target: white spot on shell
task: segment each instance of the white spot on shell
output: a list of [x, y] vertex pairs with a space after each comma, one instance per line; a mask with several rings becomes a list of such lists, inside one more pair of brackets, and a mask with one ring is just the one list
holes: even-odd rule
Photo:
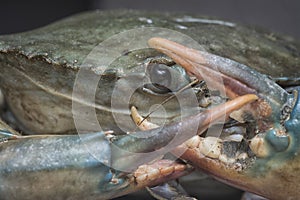
[[139, 21], [145, 22], [149, 24], [152, 24], [153, 22], [153, 20], [148, 18], [142, 17], [137, 18], [139, 19]]
[[219, 157], [219, 160], [224, 163], [227, 164], [232, 164], [236, 161], [235, 160], [234, 158], [228, 158], [225, 154], [221, 154]]
[[199, 136], [197, 135], [191, 138], [185, 142], [185, 145], [190, 148], [198, 148], [200, 143], [200, 139], [201, 140]]
[[243, 138], [243, 135], [239, 134], [232, 134], [234, 135], [230, 135], [224, 138], [224, 140], [229, 141], [241, 142]]
[[204, 155], [211, 158], [218, 158], [220, 156], [221, 152], [222, 145], [221, 142], [222, 142], [219, 138], [213, 137], [205, 137], [207, 138], [203, 138], [199, 145], [199, 151]]
[[181, 18], [175, 18], [175, 21], [178, 22], [192, 22], [208, 24], [214, 24], [226, 26], [232, 27], [236, 26], [236, 24], [231, 22], [229, 22], [218, 20], [206, 19], [190, 17], [191, 16], [185, 16]]
[[261, 158], [265, 157], [269, 155], [269, 149], [263, 136], [261, 135], [256, 135], [255, 137], [251, 139], [251, 141], [249, 145], [250, 148], [256, 156]]
[[188, 27], [181, 25], [176, 25], [175, 27], [179, 29], [184, 30], [188, 29]]

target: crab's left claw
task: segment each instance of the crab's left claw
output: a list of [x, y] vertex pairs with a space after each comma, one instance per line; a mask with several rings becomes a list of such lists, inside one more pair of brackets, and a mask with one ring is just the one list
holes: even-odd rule
[[[210, 87], [223, 91], [230, 98], [235, 98], [240, 95], [252, 93], [257, 95], [260, 99], [250, 105], [241, 112], [239, 117], [246, 122], [252, 121], [247, 128], [248, 139], [241, 144], [251, 147], [244, 152], [247, 158], [243, 157], [237, 157], [229, 162], [221, 162], [229, 159], [219, 158], [209, 158], [198, 152], [199, 145], [190, 148], [182, 157], [191, 161], [195, 165], [211, 173], [218, 178], [225, 182], [248, 191], [264, 196], [271, 199], [297, 199], [300, 195], [299, 185], [300, 181], [300, 170], [299, 172], [300, 158], [298, 155], [300, 151], [300, 102], [297, 90], [291, 95], [265, 75], [253, 70], [246, 66], [235, 61], [208, 53], [188, 48], [177, 43], [161, 38], [153, 38], [148, 41], [150, 46], [167, 55], [183, 67], [190, 73], [200, 79], [204, 79]], [[234, 147], [233, 142], [229, 142], [221, 141], [222, 145], [221, 151], [223, 155], [230, 154]]]

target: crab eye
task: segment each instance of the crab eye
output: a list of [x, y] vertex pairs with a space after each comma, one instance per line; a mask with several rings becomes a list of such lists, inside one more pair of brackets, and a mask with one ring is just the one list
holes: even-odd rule
[[157, 94], [165, 94], [177, 91], [190, 82], [190, 80], [185, 71], [183, 68], [177, 65], [171, 66], [166, 65], [157, 63], [151, 63], [147, 66], [146, 70], [146, 74], [150, 83], [145, 84], [143, 89], [147, 92]]
[[170, 90], [172, 82], [171, 77], [172, 79], [171, 72], [171, 68], [167, 66], [166, 65], [153, 63], [154, 64], [149, 64], [147, 68], [148, 74], [150, 78], [151, 84], [154, 87], [151, 89], [155, 91], [153, 92], [162, 93], [166, 93], [170, 92]]

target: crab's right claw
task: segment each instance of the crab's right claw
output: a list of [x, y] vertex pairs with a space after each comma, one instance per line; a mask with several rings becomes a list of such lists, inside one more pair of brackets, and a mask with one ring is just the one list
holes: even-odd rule
[[[251, 155], [249, 159], [239, 158], [232, 162], [220, 162], [226, 158], [218, 159], [210, 159], [199, 154], [199, 146], [196, 145], [186, 152], [183, 157], [193, 163], [197, 166], [211, 173], [225, 182], [248, 191], [273, 199], [297, 199], [300, 195], [299, 189], [300, 175], [299, 170], [300, 158], [299, 154], [300, 150], [300, 104], [299, 91], [290, 94], [265, 75], [258, 72], [244, 65], [229, 59], [208, 53], [189, 48], [169, 40], [161, 38], [151, 38], [148, 42], [150, 46], [166, 54], [192, 74], [199, 78], [205, 77], [205, 80], [210, 87], [223, 91], [230, 98], [234, 98], [241, 95], [251, 93], [257, 95], [260, 99], [246, 108], [241, 113], [241, 118], [250, 124], [247, 132], [250, 144], [250, 148], [247, 153]], [[226, 146], [220, 149], [225, 153], [234, 147], [226, 142]]]

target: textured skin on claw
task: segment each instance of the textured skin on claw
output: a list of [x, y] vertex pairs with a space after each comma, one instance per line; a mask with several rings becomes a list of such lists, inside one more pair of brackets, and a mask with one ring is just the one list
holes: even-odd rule
[[140, 185], [148, 186], [150, 180], [151, 181], [152, 181], [154, 186], [155, 185], [155, 181], [159, 182], [160, 178], [163, 177], [173, 174], [177, 172], [181, 173], [185, 170], [187, 169], [186, 165], [177, 163], [174, 164], [174, 161], [166, 160], [159, 160], [151, 164], [143, 165], [139, 166], [139, 168], [135, 171], [133, 175], [135, 178], [136, 182]]
[[265, 163], [264, 168], [267, 169], [260, 173], [258, 168], [252, 170], [248, 170], [240, 171], [235, 169], [231, 166], [228, 166], [221, 162], [208, 158], [204, 158], [203, 155], [199, 155], [199, 151], [196, 149], [188, 149], [182, 156], [182, 158], [191, 161], [192, 164], [209, 173], [216, 177], [220, 181], [233, 186], [238, 187], [244, 190], [252, 192], [266, 197], [270, 199], [278, 200], [287, 199], [292, 199], [297, 200], [300, 194], [299, 191], [299, 187], [300, 175], [299, 166], [300, 160], [299, 156], [280, 164], [276, 167], [281, 160], [270, 161], [269, 163]]
[[291, 143], [286, 151], [280, 152], [273, 152], [270, 156], [263, 158], [258, 158], [253, 165], [251, 165], [246, 169], [240, 169], [238, 165], [227, 165], [217, 160], [211, 159], [199, 153], [198, 149], [182, 145], [182, 146], [175, 149], [175, 153], [182, 150], [180, 148], [188, 148], [181, 157], [191, 162], [195, 166], [211, 174], [221, 181], [228, 184], [265, 197], [269, 199], [279, 200], [286, 199], [294, 200], [299, 199], [300, 193], [299, 189], [300, 177], [300, 171], [299, 167], [300, 163], [300, 158], [299, 154], [300, 150], [299, 135], [298, 133], [300, 125], [299, 117], [300, 111], [299, 97], [295, 104], [294, 110], [291, 114], [291, 118], [286, 122], [286, 128], [291, 137], [290, 136]]
[[[0, 157], [1, 162], [0, 169], [0, 199], [49, 199], [49, 195], [56, 199], [66, 199], [70, 191], [74, 198], [80, 198], [97, 199], [101, 191], [98, 186], [102, 184], [109, 183], [111, 173], [110, 169], [93, 157], [87, 149], [82, 147], [82, 141], [78, 136], [65, 136], [55, 137], [43, 136], [36, 138], [26, 138], [18, 140], [10, 141], [0, 145], [1, 154]], [[90, 145], [94, 147], [95, 152], [101, 151], [106, 153], [98, 156], [98, 158], [104, 162], [109, 163], [110, 154], [107, 141], [102, 141], [105, 135], [101, 134], [86, 135], [85, 141]], [[53, 184], [51, 183], [63, 182], [67, 184]], [[103, 198], [109, 198], [111, 194], [105, 197], [103, 192]], [[33, 179], [35, 184], [31, 183]], [[102, 146], [100, 149], [99, 143]]]
[[[0, 145], [0, 199], [50, 199], [87, 199], [91, 200], [96, 199], [108, 199], [130, 193], [148, 186], [157, 184], [185, 175], [191, 171], [185, 164], [164, 160], [155, 162], [150, 166], [145, 165], [141, 166], [135, 171], [134, 176], [130, 175], [124, 175], [119, 177], [113, 173], [110, 167], [111, 161], [111, 149], [109, 141], [103, 133], [96, 133], [92, 134], [87, 134], [81, 137], [76, 135], [66, 136], [31, 136], [5, 142]], [[88, 150], [84, 145], [87, 145], [92, 149]], [[153, 173], [157, 167], [160, 171]], [[145, 177], [142, 182], [142, 176]]]
[[[298, 44], [288, 37], [283, 37], [255, 28], [246, 27], [235, 24], [218, 23], [201, 22], [202, 16], [179, 14], [169, 14], [149, 13], [134, 11], [116, 11], [101, 12], [97, 11], [77, 15], [40, 29], [24, 33], [0, 37], [0, 85], [6, 99], [14, 114], [18, 117], [18, 121], [24, 125], [23, 130], [28, 133], [72, 133], [75, 129], [72, 115], [70, 98], [72, 93], [75, 76], [82, 62], [94, 47], [114, 34], [130, 29], [144, 27], [162, 27], [181, 32], [190, 36], [202, 46], [204, 50], [222, 56], [230, 58], [252, 67], [261, 72], [274, 77], [299, 77], [300, 72], [294, 68], [299, 62], [300, 49]], [[106, 77], [96, 95], [96, 102], [106, 110], [98, 110], [98, 118], [103, 129], [118, 129], [109, 110], [112, 89], [116, 80], [116, 76], [112, 74]], [[137, 52], [129, 53], [123, 56], [112, 65], [120, 72], [126, 74], [126, 70], [142, 62], [147, 58], [157, 56], [158, 52], [141, 50]], [[141, 111], [146, 105], [142, 100], [135, 104]], [[160, 97], [152, 99], [151, 105], [162, 101]], [[175, 108], [171, 103], [167, 111], [173, 112]], [[153, 23], [147, 23], [146, 19], [151, 19]], [[128, 49], [118, 44], [120, 49]], [[185, 30], [179, 27], [186, 27]]]

